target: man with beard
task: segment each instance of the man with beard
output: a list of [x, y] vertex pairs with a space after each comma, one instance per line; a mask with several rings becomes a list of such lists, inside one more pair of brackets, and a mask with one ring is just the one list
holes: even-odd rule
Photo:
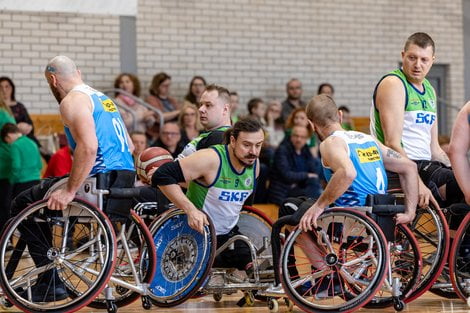
[[[200, 150], [183, 159], [164, 164], [159, 168], [152, 177], [153, 186], [158, 186], [165, 196], [188, 215], [188, 225], [202, 234], [204, 226], [208, 224], [207, 215], [212, 219], [217, 237], [217, 246], [220, 247], [232, 237], [239, 234], [237, 224], [242, 207], [247, 199], [253, 192], [255, 185], [255, 180], [259, 173], [258, 167], [259, 163], [258, 158], [264, 139], [264, 132], [259, 121], [244, 118], [240, 120], [229, 130], [225, 134], [225, 145], [216, 145], [208, 149]], [[241, 270], [248, 270], [252, 267], [250, 250], [244, 242], [236, 241], [234, 250], [227, 249], [216, 258], [214, 267], [235, 267]], [[183, 182], [189, 183], [188, 190], [185, 196], [179, 184]]]
[[300, 107], [305, 107], [305, 102], [301, 101], [302, 91], [302, 83], [296, 78], [292, 78], [286, 85], [287, 98], [282, 104], [282, 108], [281, 119], [284, 123], [293, 110]]
[[[73, 200], [79, 188], [89, 175], [100, 175], [105, 183], [104, 188], [117, 187], [132, 187], [135, 179], [135, 172], [131, 152], [134, 148], [115, 104], [104, 94], [83, 83], [80, 72], [73, 61], [65, 56], [56, 56], [46, 65], [45, 76], [52, 92], [59, 104], [60, 115], [63, 122], [68, 142], [74, 154], [71, 171], [66, 184], [63, 188], [52, 192], [47, 203], [49, 210], [64, 210], [69, 203]], [[33, 302], [46, 302], [57, 301], [68, 297], [67, 291], [54, 268], [38, 275], [38, 279], [31, 289]], [[37, 267], [45, 267], [52, 262], [47, 256], [48, 248], [52, 244], [45, 238], [51, 238], [50, 229], [44, 229], [36, 223], [32, 223], [22, 235], [28, 243], [29, 252]], [[11, 209], [14, 215], [32, 203], [42, 199], [52, 185], [62, 178], [44, 178], [41, 183], [19, 194], [13, 201]], [[132, 200], [110, 199], [104, 203], [104, 212], [113, 220], [119, 220], [128, 217]], [[43, 234], [42, 238], [36, 234]]]

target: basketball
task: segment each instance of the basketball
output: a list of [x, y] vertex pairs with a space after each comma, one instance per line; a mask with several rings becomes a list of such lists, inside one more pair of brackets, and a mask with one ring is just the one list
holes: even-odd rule
[[150, 147], [141, 152], [141, 153], [136, 160], [135, 165], [137, 174], [139, 178], [144, 182], [148, 182], [149, 179], [147, 175], [152, 168], [157, 168], [166, 163], [173, 161], [173, 158], [170, 152], [163, 148], [159, 147]]

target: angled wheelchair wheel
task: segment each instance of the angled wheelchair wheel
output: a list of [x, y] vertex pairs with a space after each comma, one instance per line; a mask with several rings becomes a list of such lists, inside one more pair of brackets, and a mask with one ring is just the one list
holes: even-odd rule
[[[422, 266], [422, 258], [417, 241], [409, 228], [404, 225], [397, 225], [395, 229], [395, 241], [387, 243], [390, 254], [390, 261], [391, 277], [387, 277], [384, 285], [366, 306], [369, 308], [382, 308], [392, 306], [399, 300], [405, 300], [411, 293], [419, 280]], [[398, 287], [391, 284], [400, 283], [399, 290], [401, 294], [398, 298], [393, 294], [392, 290]]]
[[339, 208], [325, 211], [317, 220], [318, 229], [306, 233], [298, 229], [290, 235], [286, 241], [281, 258], [281, 282], [288, 297], [301, 309], [308, 312], [348, 312], [358, 309], [366, 304], [376, 293], [382, 285], [385, 278], [389, 259], [386, 240], [381, 230], [372, 219], [352, 209]]
[[200, 233], [188, 226], [187, 216], [182, 210], [174, 209], [164, 213], [151, 224], [150, 229], [156, 249], [157, 259], [157, 264], [154, 278], [149, 288], [150, 296], [153, 304], [162, 307], [170, 307], [180, 304], [184, 302], [197, 292], [200, 287], [204, 284], [213, 264], [216, 248], [216, 237], [212, 222], [209, 220], [209, 225], [204, 227], [204, 234]]
[[[73, 312], [86, 305], [98, 295], [105, 286], [113, 270], [116, 249], [113, 229], [108, 219], [98, 210], [93, 206], [83, 201], [76, 199], [68, 205], [64, 211], [52, 211], [47, 209], [47, 199], [35, 203], [26, 208], [10, 222], [4, 231], [0, 246], [0, 285], [9, 301], [25, 312]], [[10, 243], [14, 246], [14, 250], [8, 251], [7, 247]]]
[[[143, 294], [126, 288], [125, 284], [137, 286], [143, 283], [149, 284], [152, 282], [156, 266], [156, 254], [152, 236], [144, 221], [132, 210], [131, 214], [127, 222], [123, 224], [113, 222], [117, 233], [119, 232], [117, 239], [117, 251], [116, 264], [114, 271], [108, 284], [113, 290], [114, 304], [118, 307], [122, 307], [128, 305], [138, 299]], [[87, 305], [94, 308], [103, 309], [109, 308], [103, 292]]]
[[470, 214], [466, 214], [457, 231], [454, 238], [449, 257], [449, 270], [452, 284], [456, 293], [465, 303], [470, 296]]

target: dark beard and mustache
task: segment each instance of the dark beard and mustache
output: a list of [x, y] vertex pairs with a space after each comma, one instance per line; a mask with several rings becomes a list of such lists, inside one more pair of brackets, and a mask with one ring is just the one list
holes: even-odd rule
[[57, 88], [51, 85], [50, 86], [51, 92], [52, 92], [58, 103], [59, 104], [60, 104], [63, 98], [61, 97], [59, 92]]
[[[254, 165], [256, 162], [257, 157], [258, 159], [258, 156], [253, 154], [249, 154], [245, 156], [242, 158], [239, 157], [235, 151], [234, 150], [234, 155], [237, 160], [246, 168], [247, 168], [251, 169]], [[247, 163], [242, 160], [248, 158], [254, 158], [255, 160], [253, 163]]]

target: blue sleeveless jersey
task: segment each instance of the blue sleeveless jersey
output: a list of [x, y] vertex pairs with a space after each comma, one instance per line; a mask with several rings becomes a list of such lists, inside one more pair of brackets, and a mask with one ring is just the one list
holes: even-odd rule
[[[365, 201], [368, 194], [384, 194], [387, 189], [387, 178], [380, 149], [377, 144], [371, 136], [355, 131], [335, 131], [331, 136], [340, 137], [345, 141], [348, 147], [348, 153], [357, 173], [356, 178], [343, 195], [334, 202], [336, 206], [350, 207], [355, 206], [361, 206], [365, 205]], [[325, 167], [322, 163], [325, 176], [328, 182], [333, 174], [332, 169]]]
[[[93, 116], [98, 144], [97, 154], [95, 163], [90, 174], [103, 173], [113, 170], [134, 170], [133, 159], [128, 144], [127, 132], [119, 112], [116, 106], [112, 100], [104, 94], [86, 85], [75, 86], [72, 91], [76, 91], [84, 93], [88, 95], [93, 105]], [[68, 127], [64, 126], [65, 133], [72, 150], [77, 146]]]

